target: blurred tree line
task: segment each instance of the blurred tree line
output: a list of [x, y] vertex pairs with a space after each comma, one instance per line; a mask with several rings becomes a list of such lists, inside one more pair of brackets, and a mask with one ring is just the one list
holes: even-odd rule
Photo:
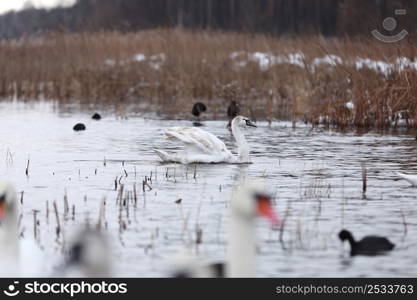
[[193, 29], [214, 29], [296, 35], [303, 34], [321, 34], [327, 36], [369, 34], [370, 30], [381, 27], [382, 21], [385, 17], [394, 16], [394, 10], [402, 8], [407, 10], [407, 16], [396, 16], [402, 28], [415, 31], [417, 0], [234, 0], [77, 0], [73, 6], [50, 9], [37, 9], [27, 4], [24, 10], [16, 12], [10, 12], [0, 16], [0, 38], [16, 38], [28, 35], [37, 35], [52, 31], [66, 31], [70, 32], [108, 30], [131, 31], [156, 27], [173, 27], [180, 26]]

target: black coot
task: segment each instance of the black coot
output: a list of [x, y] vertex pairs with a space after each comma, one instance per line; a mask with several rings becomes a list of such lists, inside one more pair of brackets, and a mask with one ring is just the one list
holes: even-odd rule
[[239, 105], [238, 105], [236, 101], [231, 101], [231, 102], [227, 110], [227, 113], [229, 120], [227, 127], [231, 128], [231, 123], [234, 118], [238, 115], [239, 115], [240, 111]]
[[[225, 264], [223, 263], [214, 263], [210, 264], [201, 266], [186, 266], [179, 269], [172, 273], [171, 276], [174, 278], [194, 278], [198, 277], [202, 273], [206, 276], [213, 278], [224, 278], [225, 276]], [[196, 268], [200, 268], [201, 269], [196, 269]]]
[[86, 130], [86, 126], [85, 125], [81, 123], [77, 123], [73, 128], [74, 131], [82, 131]]
[[207, 110], [207, 108], [204, 103], [199, 102], [195, 103], [192, 109], [192, 113], [197, 119], [198, 120], [193, 122], [193, 126], [203, 126], [202, 122], [201, 124], [200, 121], [200, 115]]
[[201, 114], [207, 110], [207, 108], [204, 103], [198, 102], [196, 103], [195, 103], [192, 109], [192, 113], [195, 117], [199, 118]]
[[348, 240], [350, 244], [351, 248], [351, 253], [350, 251], [351, 256], [358, 255], [367, 255], [372, 256], [380, 254], [384, 252], [392, 250], [395, 246], [395, 244], [391, 243], [388, 239], [384, 237], [374, 236], [369, 236], [365, 237], [359, 241], [356, 241], [350, 231], [343, 230], [339, 233], [339, 237], [342, 242]]
[[96, 120], [98, 120], [96, 121], [101, 120], [101, 118], [102, 118], [100, 114], [96, 113], [94, 113], [92, 117], [92, 119]]

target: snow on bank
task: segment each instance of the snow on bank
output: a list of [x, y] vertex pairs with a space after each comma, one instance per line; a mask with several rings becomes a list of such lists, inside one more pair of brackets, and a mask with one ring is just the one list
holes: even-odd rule
[[368, 69], [387, 76], [394, 72], [401, 72], [409, 68], [413, 70], [417, 70], [417, 58], [413, 61], [406, 57], [398, 57], [393, 63], [358, 57], [356, 59], [344, 60], [339, 56], [332, 54], [326, 55], [322, 57], [314, 58], [308, 63], [303, 53], [301, 52], [290, 53], [286, 55], [274, 55], [270, 53], [262, 52], [256, 52], [250, 53], [242, 51], [231, 52], [229, 57], [234, 63], [235, 69], [240, 69], [246, 67], [249, 62], [256, 63], [262, 71], [266, 71], [277, 65], [287, 64], [303, 68], [307, 67], [314, 72], [316, 68], [321, 66], [334, 67], [341, 65], [350, 66], [354, 66], [357, 70]]
[[327, 55], [321, 58], [315, 58], [313, 59], [311, 65], [314, 72], [315, 68], [315, 67], [325, 65], [333, 67], [343, 64], [343, 60], [339, 56], [335, 55]]
[[[399, 57], [392, 62], [377, 60], [373, 60], [369, 58], [358, 57], [351, 59], [344, 60], [339, 55], [330, 54], [320, 57], [313, 58], [309, 61], [302, 52], [297, 52], [281, 55], [277, 55], [267, 52], [254, 52], [236, 51], [229, 54], [229, 59], [232, 60], [235, 69], [239, 70], [248, 66], [249, 64], [254, 63], [263, 71], [267, 71], [273, 67], [278, 65], [282, 65], [286, 64], [302, 68], [307, 68], [313, 72], [319, 67], [324, 67], [333, 68], [341, 65], [346, 66], [353, 67], [357, 70], [367, 69], [383, 75], [388, 76], [394, 72], [401, 72], [407, 69], [417, 70], [417, 58], [411, 60], [406, 57]], [[111, 67], [118, 65], [125, 65], [133, 62], [140, 63], [147, 63], [153, 70], [160, 70], [167, 61], [167, 55], [163, 53], [148, 55], [139, 52], [129, 59], [119, 61], [111, 59], [104, 60], [104, 64]]]
[[137, 62], [141, 62], [146, 60], [146, 55], [145, 55], [141, 53], [134, 55], [133, 60]]
[[162, 53], [151, 55], [148, 58], [145, 54], [139, 53], [134, 55], [131, 59], [118, 61], [111, 59], [105, 59], [104, 64], [110, 67], [113, 67], [117, 65], [126, 65], [133, 62], [139, 63], [143, 63], [148, 62], [148, 64], [151, 68], [156, 70], [160, 70], [163, 65], [166, 61], [166, 54]]
[[276, 65], [283, 64], [288, 64], [295, 65], [300, 67], [304, 67], [304, 54], [300, 52], [286, 55], [284, 56], [274, 56], [273, 54], [260, 52], [248, 53], [242, 51], [238, 51], [230, 54], [230, 58], [235, 61], [235, 68], [239, 69], [247, 66], [248, 62], [253, 62], [257, 64], [262, 71], [266, 71], [272, 67]]
[[395, 65], [381, 61], [375, 61], [368, 58], [358, 58], [355, 62], [355, 66], [357, 70], [367, 68], [376, 72], [384, 75], [387, 76], [391, 73]]

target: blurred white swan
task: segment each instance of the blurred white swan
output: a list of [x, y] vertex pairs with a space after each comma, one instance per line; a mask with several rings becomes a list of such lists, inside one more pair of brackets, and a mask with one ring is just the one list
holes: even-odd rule
[[417, 175], [410, 175], [398, 172], [396, 172], [396, 175], [400, 177], [410, 183], [412, 186], [417, 187]]
[[237, 156], [233, 155], [222, 141], [212, 134], [199, 128], [193, 127], [174, 127], [168, 128], [165, 132], [166, 138], [176, 139], [182, 142], [185, 147], [182, 152], [173, 154], [168, 153], [162, 150], [154, 149], [157, 155], [161, 158], [163, 162], [175, 162], [184, 164], [197, 163], [219, 163], [223, 162], [230, 163], [248, 163], [250, 162], [248, 145], [244, 135], [245, 128], [250, 127], [257, 127], [247, 118], [242, 116], [238, 116], [233, 119], [231, 128], [234, 137], [237, 143], [238, 152]]
[[5, 181], [0, 181], [0, 277], [28, 277], [45, 276], [45, 272], [48, 272], [47, 267], [43, 259], [43, 253], [34, 240], [29, 238], [19, 239], [19, 230], [18, 221], [20, 204], [17, 199], [16, 191], [12, 184]]
[[280, 221], [272, 207], [271, 198], [265, 191], [264, 183], [260, 182], [244, 182], [238, 186], [231, 201], [230, 208], [231, 213], [230, 222], [228, 246], [228, 254], [227, 263], [225, 267], [225, 273], [226, 277], [256, 277], [256, 231], [255, 220], [259, 216], [266, 218], [275, 226], [280, 225]]
[[271, 199], [265, 191], [264, 184], [259, 182], [244, 182], [238, 186], [234, 193], [230, 207], [230, 222], [228, 244], [227, 259], [225, 264], [218, 263], [208, 264], [201, 260], [201, 258], [190, 254], [177, 256], [171, 264], [171, 277], [191, 278], [208, 277], [256, 277], [256, 233], [255, 222], [257, 217], [260, 216], [267, 218], [274, 225], [279, 225], [280, 222], [272, 207]]

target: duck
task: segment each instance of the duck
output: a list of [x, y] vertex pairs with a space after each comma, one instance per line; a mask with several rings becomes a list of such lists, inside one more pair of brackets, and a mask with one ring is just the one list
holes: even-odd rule
[[76, 131], [84, 131], [86, 130], [86, 126], [82, 123], [78, 123], [74, 125], [73, 130]]
[[61, 272], [60, 276], [69, 277], [95, 278], [100, 277], [102, 278], [111, 276], [110, 253], [109, 246], [107, 238], [99, 231], [94, 229], [86, 228], [79, 231], [75, 236], [71, 242]]
[[191, 112], [194, 117], [196, 117], [197, 121], [196, 121], [192, 124], [195, 126], [202, 126], [202, 124], [200, 122], [200, 115], [204, 112], [206, 112], [207, 108], [205, 104], [200, 102], [198, 102], [193, 105], [192, 110]]
[[396, 175], [407, 181], [409, 183], [414, 187], [417, 187], [417, 175], [410, 175], [398, 172], [396, 172]]
[[234, 118], [239, 115], [240, 111], [240, 108], [236, 101], [232, 100], [234, 101], [231, 101], [228, 107], [227, 111], [227, 115], [229, 119], [228, 123], [227, 128], [231, 128], [231, 123]]
[[275, 227], [280, 226], [281, 222], [272, 205], [272, 199], [266, 191], [263, 182], [255, 181], [246, 181], [238, 185], [235, 190], [230, 205], [230, 223], [228, 236], [227, 255], [226, 263], [218, 262], [206, 264], [198, 257], [189, 256], [176, 261], [175, 270], [171, 273], [172, 277], [181, 278], [212, 277], [220, 278], [225, 277], [235, 278], [244, 277], [249, 278], [256, 277], [256, 237], [255, 222], [258, 217], [264, 217]]
[[350, 231], [344, 229], [339, 232], [339, 238], [343, 243], [346, 239], [349, 243], [351, 248], [350, 254], [351, 256], [360, 255], [375, 256], [394, 249], [395, 244], [391, 243], [388, 239], [384, 237], [374, 236], [367, 236], [363, 238], [359, 241], [355, 241], [354, 237]]
[[183, 151], [179, 153], [171, 154], [159, 149], [154, 149], [155, 152], [163, 162], [172, 162], [184, 164], [199, 163], [250, 163], [249, 147], [244, 134], [246, 128], [257, 127], [249, 118], [242, 116], [236, 116], [232, 122], [232, 133], [237, 143], [238, 156], [234, 155], [221, 140], [211, 133], [196, 127], [174, 127], [168, 128], [165, 132], [166, 138], [177, 140], [183, 143], [185, 147]]
[[213, 263], [205, 263], [200, 256], [189, 253], [189, 251], [185, 251], [184, 253], [179, 253], [170, 259], [168, 266], [168, 276], [172, 278], [225, 278], [225, 272], [224, 268], [225, 264], [223, 262]]
[[96, 114], [95, 112], [92, 116], [92, 119], [98, 121], [102, 119], [100, 118], [102, 118], [100, 114], [96, 112]]

